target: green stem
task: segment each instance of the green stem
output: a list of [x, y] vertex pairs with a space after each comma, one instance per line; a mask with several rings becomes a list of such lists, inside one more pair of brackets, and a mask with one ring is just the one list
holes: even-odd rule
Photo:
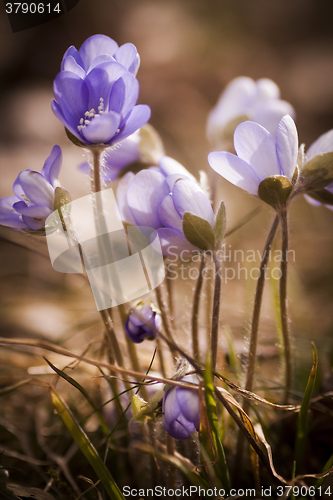
[[[262, 256], [259, 275], [257, 282], [255, 294], [251, 328], [250, 340], [245, 389], [248, 391], [252, 391], [253, 381], [255, 370], [258, 336], [259, 323], [265, 279], [266, 270], [271, 248], [279, 223], [279, 216], [276, 215], [267, 238]], [[244, 443], [244, 434], [239, 431], [236, 451], [234, 473], [234, 479], [239, 478], [239, 474], [242, 467]], [[250, 406], [249, 403], [246, 399], [243, 404], [243, 409], [247, 414]]]
[[204, 252], [201, 256], [201, 260], [199, 268], [199, 274], [195, 289], [194, 296], [192, 311], [192, 343], [193, 357], [199, 360], [199, 352], [198, 331], [198, 327], [199, 307], [202, 288], [203, 282], [203, 271], [205, 267], [206, 260]]
[[214, 291], [213, 302], [212, 317], [211, 340], [211, 354], [212, 372], [214, 372], [216, 368], [217, 359], [218, 343], [219, 315], [220, 311], [220, 301], [222, 278], [222, 266], [220, 260], [214, 255], [215, 272]]
[[285, 360], [285, 366], [286, 370], [285, 377], [285, 392], [283, 402], [283, 404], [288, 404], [290, 389], [291, 389], [292, 375], [292, 369], [291, 348], [288, 324], [287, 301], [287, 282], [288, 260], [288, 249], [289, 245], [288, 230], [288, 215], [286, 207], [280, 211], [280, 219], [282, 231], [282, 253], [281, 266], [280, 289], [279, 297], [280, 299], [280, 309], [282, 333], [284, 342]]

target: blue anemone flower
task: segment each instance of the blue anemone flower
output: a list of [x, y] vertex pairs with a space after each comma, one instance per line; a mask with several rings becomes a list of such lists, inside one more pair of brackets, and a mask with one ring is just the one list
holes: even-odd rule
[[183, 218], [185, 213], [189, 212], [207, 221], [213, 228], [215, 219], [211, 204], [207, 196], [195, 179], [182, 165], [170, 157], [164, 156], [159, 161], [159, 166], [143, 170], [135, 175], [130, 171], [121, 179], [117, 191], [117, 205], [123, 220], [131, 224], [139, 226], [146, 226], [157, 229], [164, 255], [174, 255], [172, 249], [178, 254], [183, 251], [191, 251], [199, 249], [187, 241], [183, 231]]
[[124, 44], [120, 47], [112, 38], [99, 34], [90, 37], [83, 43], [78, 51], [73, 45], [65, 52], [61, 65], [61, 70], [70, 71], [76, 73], [80, 76], [83, 77], [95, 67], [102, 63], [107, 62], [116, 61], [123, 65], [127, 70], [135, 76], [139, 68], [140, 62], [140, 58], [136, 48], [133, 44], [129, 43]]
[[141, 343], [145, 338], [151, 339], [156, 338], [156, 329], [159, 330], [162, 324], [161, 315], [156, 311], [147, 303], [139, 302], [132, 310], [125, 324], [125, 331], [129, 338], [135, 343]]
[[0, 224], [6, 226], [19, 230], [41, 230], [45, 225], [45, 220], [54, 210], [54, 205], [55, 189], [60, 186], [58, 179], [62, 162], [62, 155], [61, 148], [56, 145], [53, 148], [42, 169], [41, 173], [29, 169], [21, 172], [18, 176], [13, 186], [14, 196], [12, 196], [0, 199]]
[[139, 94], [139, 84], [133, 73], [129, 71], [125, 65], [117, 61], [113, 56], [107, 57], [100, 54], [101, 49], [99, 43], [101, 35], [97, 35], [87, 40], [87, 51], [78, 52], [74, 49], [65, 55], [62, 69], [55, 78], [53, 86], [55, 98], [52, 102], [52, 110], [68, 131], [83, 143], [88, 145], [101, 144], [109, 146], [121, 141], [132, 134], [149, 120], [151, 112], [148, 105], [136, 105]]
[[[165, 392], [162, 405], [163, 417], [163, 425], [167, 432], [175, 439], [187, 439], [195, 430], [199, 430], [200, 418], [200, 406], [199, 395], [197, 390], [190, 389], [179, 386], [173, 386]], [[182, 382], [186, 382], [198, 385], [198, 378], [194, 375], [186, 375], [181, 380]]]
[[257, 123], [249, 121], [242, 122], [236, 129], [234, 136], [234, 145], [237, 155], [225, 151], [217, 152], [211, 152], [208, 157], [209, 164], [217, 173], [233, 184], [254, 195], [258, 195], [258, 189], [261, 182], [268, 177], [273, 176], [285, 176], [291, 181], [294, 175], [298, 159], [298, 136], [296, 127], [292, 118], [287, 114], [280, 121], [276, 131], [275, 138], [263, 127]]

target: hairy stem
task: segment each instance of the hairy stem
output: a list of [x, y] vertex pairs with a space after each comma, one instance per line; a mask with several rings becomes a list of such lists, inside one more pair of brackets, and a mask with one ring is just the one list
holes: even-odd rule
[[[248, 359], [245, 389], [248, 391], [252, 391], [253, 381], [255, 370], [259, 323], [265, 279], [266, 270], [271, 248], [279, 223], [279, 216], [276, 215], [267, 238], [261, 260], [259, 276], [257, 282], [255, 294], [251, 328], [249, 353], [248, 354]], [[236, 452], [234, 474], [234, 479], [238, 476], [242, 466], [244, 443], [244, 433], [239, 432]], [[246, 399], [243, 404], [243, 409], [247, 414], [249, 410], [249, 403]]]
[[[155, 288], [155, 293], [159, 309], [160, 309], [161, 313], [162, 321], [165, 332], [168, 339], [174, 344], [175, 342], [173, 336], [173, 331], [172, 325], [170, 319], [170, 314], [167, 303], [166, 302], [163, 297], [163, 292], [162, 287], [160, 284], [159, 286]], [[172, 354], [176, 354], [173, 348], [172, 349]]]
[[286, 371], [285, 376], [285, 392], [283, 402], [283, 404], [288, 404], [290, 390], [292, 379], [292, 368], [291, 349], [288, 325], [287, 302], [287, 281], [288, 259], [288, 248], [289, 244], [288, 239], [288, 219], [287, 208], [281, 210], [280, 215], [280, 219], [282, 231], [282, 253], [281, 266], [280, 289], [279, 295], [280, 303], [281, 326], [284, 344], [285, 358], [285, 367]]
[[204, 271], [206, 261], [204, 252], [202, 253], [201, 258], [199, 269], [199, 274], [196, 285], [194, 296], [192, 311], [192, 343], [193, 357], [199, 360], [199, 352], [198, 331], [198, 327], [199, 307], [201, 294], [203, 283], [203, 269]]
[[218, 341], [219, 317], [220, 309], [220, 299], [221, 291], [222, 277], [221, 270], [222, 272], [222, 267], [221, 263], [214, 253], [215, 274], [214, 289], [213, 303], [212, 316], [211, 341], [211, 363], [212, 371], [214, 372], [216, 368], [217, 359]]

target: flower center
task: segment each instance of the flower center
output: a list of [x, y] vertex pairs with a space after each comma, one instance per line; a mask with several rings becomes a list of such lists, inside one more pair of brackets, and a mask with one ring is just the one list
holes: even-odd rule
[[79, 132], [81, 132], [85, 127], [89, 125], [92, 119], [100, 117], [104, 112], [105, 114], [104, 107], [104, 100], [102, 97], [99, 99], [100, 103], [98, 107], [98, 111], [97, 113], [93, 107], [90, 111], [86, 111], [84, 114], [84, 118], [80, 118], [80, 123], [77, 127]]

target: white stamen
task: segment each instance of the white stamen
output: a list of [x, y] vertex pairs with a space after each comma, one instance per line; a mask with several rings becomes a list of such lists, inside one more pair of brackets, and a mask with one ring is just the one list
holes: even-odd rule
[[84, 118], [81, 118], [79, 123], [80, 123], [77, 127], [78, 131], [81, 132], [83, 128], [84, 128], [90, 124], [91, 119], [100, 117], [104, 112], [105, 114], [104, 107], [104, 100], [102, 97], [99, 99], [100, 103], [98, 107], [98, 110], [97, 114], [95, 110], [93, 107], [90, 111], [86, 111], [84, 114]]

